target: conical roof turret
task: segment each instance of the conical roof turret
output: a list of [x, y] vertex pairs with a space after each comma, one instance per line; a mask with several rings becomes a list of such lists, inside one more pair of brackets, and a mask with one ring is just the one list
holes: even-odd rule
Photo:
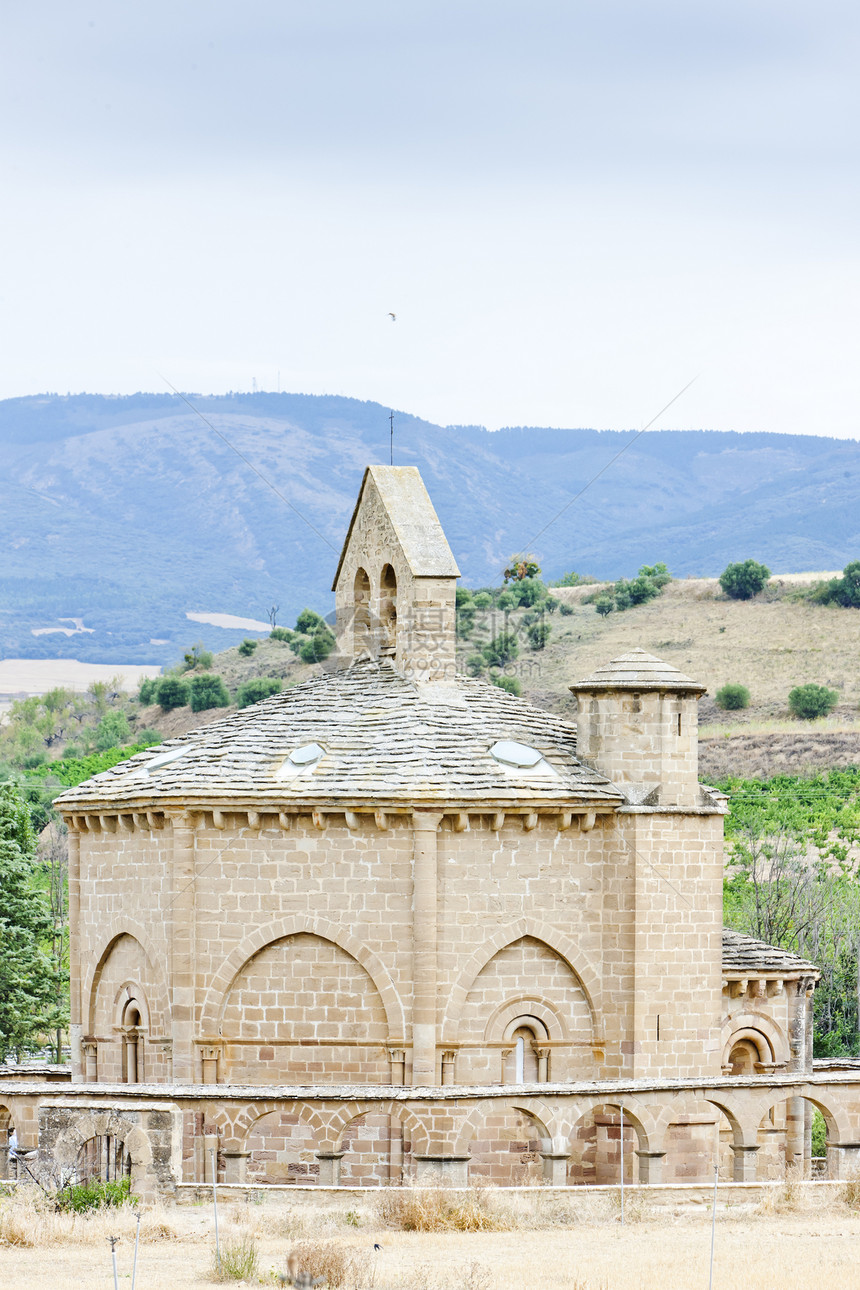
[[706, 694], [706, 687], [686, 676], [672, 665], [641, 649], [637, 648], [621, 655], [596, 669], [590, 676], [569, 686], [572, 693], [620, 690], [651, 691], [671, 691], [689, 694]]

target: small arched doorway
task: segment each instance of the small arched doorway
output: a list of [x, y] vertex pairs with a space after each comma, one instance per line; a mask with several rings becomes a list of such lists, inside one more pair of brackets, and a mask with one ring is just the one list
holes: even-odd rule
[[77, 1182], [85, 1183], [96, 1180], [104, 1182], [120, 1181], [125, 1178], [131, 1178], [132, 1170], [132, 1161], [124, 1140], [113, 1134], [106, 1133], [91, 1137], [82, 1143], [77, 1154], [74, 1173]]

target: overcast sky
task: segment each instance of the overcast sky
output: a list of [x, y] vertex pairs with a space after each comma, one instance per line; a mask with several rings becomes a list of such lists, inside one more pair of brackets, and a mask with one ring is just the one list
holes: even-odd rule
[[517, 0], [136, 0], [5, 0], [0, 21], [4, 252], [0, 289], [0, 398], [51, 390], [126, 392], [163, 389], [159, 373], [184, 390], [271, 389], [368, 397], [441, 423], [640, 427], [695, 375], [698, 381], [656, 424], [666, 427], [785, 431], [860, 437], [858, 170], [860, 10], [847, 0]]

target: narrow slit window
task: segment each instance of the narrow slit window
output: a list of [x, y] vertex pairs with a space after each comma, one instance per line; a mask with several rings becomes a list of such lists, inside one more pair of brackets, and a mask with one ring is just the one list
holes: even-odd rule
[[682, 717], [680, 711], [677, 715], [677, 733], [679, 737], [682, 732]]

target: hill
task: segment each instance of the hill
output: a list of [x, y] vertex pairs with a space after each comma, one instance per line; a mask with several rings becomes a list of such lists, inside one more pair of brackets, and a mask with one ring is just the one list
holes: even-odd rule
[[[216, 650], [237, 643], [247, 631], [188, 622], [187, 612], [232, 614], [265, 622], [270, 606], [280, 606], [278, 622], [290, 622], [305, 604], [327, 613], [331, 578], [365, 464], [388, 456], [388, 408], [345, 398], [263, 394], [192, 398], [211, 428], [174, 395], [49, 395], [0, 402], [0, 448], [5, 486], [0, 523], [0, 655], [7, 657], [69, 657], [98, 662], [170, 664], [193, 638]], [[421, 469], [467, 584], [496, 583], [510, 553], [534, 546], [548, 578], [573, 568], [606, 578], [633, 574], [642, 562], [665, 561], [675, 575], [717, 574], [730, 559], [754, 557], [776, 569], [839, 568], [860, 552], [860, 443], [815, 437], [710, 432], [648, 432], [612, 461], [631, 439], [631, 432], [519, 428], [490, 433], [479, 427], [441, 427], [397, 413], [395, 460]], [[572, 499], [603, 470], [596, 482], [572, 505]]]

